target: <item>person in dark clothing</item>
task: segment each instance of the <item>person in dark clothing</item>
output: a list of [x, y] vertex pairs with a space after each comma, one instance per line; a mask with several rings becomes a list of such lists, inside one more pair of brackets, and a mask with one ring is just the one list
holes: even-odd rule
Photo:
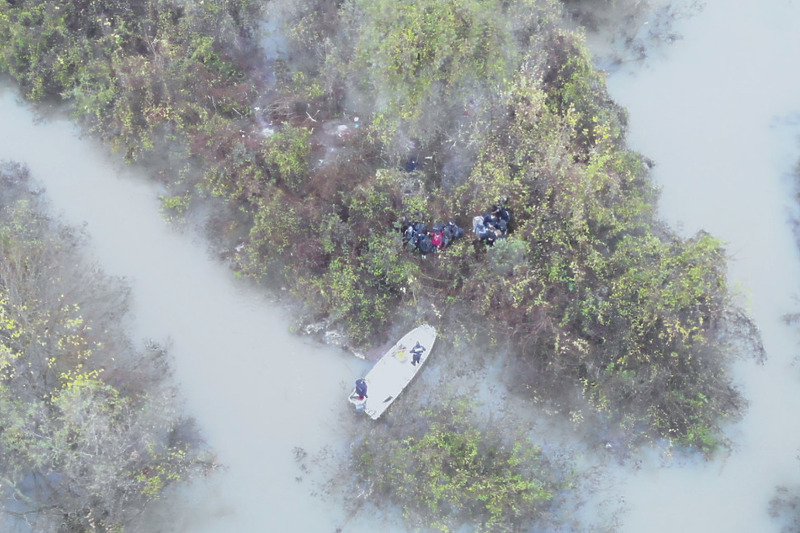
[[360, 379], [356, 380], [355, 387], [356, 385], [356, 393], [361, 401], [367, 397], [367, 385], [364, 379], [360, 378]]
[[503, 220], [507, 223], [510, 222], [511, 216], [511, 214], [509, 210], [503, 206], [500, 206], [495, 214], [495, 215], [498, 219]]
[[412, 365], [416, 366], [420, 361], [422, 355], [426, 349], [417, 341], [416, 345], [409, 351], [412, 353]]
[[456, 240], [464, 236], [464, 230], [453, 221], [449, 221], [446, 227], [451, 229], [452, 235], [452, 241]]
[[435, 248], [430, 235], [425, 234], [419, 236], [417, 243], [417, 247], [423, 256], [433, 252]]
[[452, 221], [450, 221], [443, 226], [441, 231], [442, 237], [442, 244], [441, 248], [445, 248], [453, 242], [459, 238], [463, 236], [464, 232], [462, 228], [461, 228]]
[[403, 243], [411, 249], [418, 249], [420, 240], [427, 232], [427, 228], [424, 223], [416, 222], [408, 222], [404, 224], [403, 239]]
[[464, 236], [464, 230], [457, 225], [453, 220], [445, 224], [437, 223], [433, 225], [430, 232], [425, 224], [420, 222], [411, 222], [409, 217], [404, 217], [401, 228], [403, 232], [403, 244], [410, 250], [418, 249], [423, 256], [447, 248], [453, 241]]
[[452, 228], [449, 224], [444, 226], [441, 234], [442, 236], [442, 248], [446, 248], [454, 239], [454, 233]]
[[508, 229], [507, 221], [501, 218], [502, 219], [498, 219], [496, 226], [496, 229], [499, 230], [501, 238], [506, 236]]
[[408, 225], [405, 230], [403, 234], [403, 243], [409, 250], [413, 250], [417, 247], [417, 243], [419, 236], [415, 230], [414, 225]]
[[409, 224], [405, 229], [403, 233], [403, 237], [404, 243], [407, 243], [412, 242], [415, 236], [415, 232], [413, 224]]
[[497, 238], [497, 232], [492, 228], [487, 227], [485, 232], [481, 235], [480, 240], [485, 243], [489, 246], [493, 246]]
[[500, 203], [493, 206], [491, 214], [497, 219], [499, 228], [502, 229], [503, 236], [511, 230], [511, 226], [512, 214], [511, 210], [506, 207], [505, 204], [506, 199], [502, 199]]

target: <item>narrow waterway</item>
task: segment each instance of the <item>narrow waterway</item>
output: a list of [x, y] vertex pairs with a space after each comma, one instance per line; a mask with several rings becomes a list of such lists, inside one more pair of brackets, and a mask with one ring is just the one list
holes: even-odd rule
[[73, 125], [62, 119], [36, 120], [30, 110], [18, 102], [15, 91], [3, 86], [0, 90], [0, 159], [21, 161], [30, 166], [32, 177], [41, 183], [55, 211], [71, 224], [85, 225], [91, 238], [91, 250], [106, 273], [127, 278], [132, 287], [133, 329], [135, 337], [169, 343], [176, 378], [189, 410], [225, 468], [173, 496], [165, 504], [153, 509], [146, 532], [314, 531], [331, 532], [344, 525], [346, 531], [393, 531], [381, 517], [349, 516], [338, 495], [326, 495], [323, 482], [336, 473], [325, 470], [328, 462], [315, 459], [342, 453], [350, 441], [348, 434], [359, 424], [344, 400], [354, 378], [364, 372], [366, 363], [338, 349], [323, 346], [289, 333], [289, 321], [278, 304], [266, 300], [263, 294], [234, 279], [226, 267], [208, 256], [203, 240], [173, 229], [159, 216], [158, 187], [115, 160], [103, 155], [106, 151], [89, 140], [80, 140]]
[[[612, 97], [629, 110], [630, 146], [655, 161], [653, 175], [661, 189], [660, 216], [687, 236], [705, 229], [728, 243], [730, 281], [741, 289], [741, 299], [762, 332], [768, 359], [763, 366], [744, 360], [736, 368], [737, 381], [750, 404], [745, 418], [727, 429], [733, 444], [733, 451], [710, 462], [677, 458], [667, 450], [655, 450], [645, 458], [641, 470], [623, 478], [614, 492], [622, 493], [622, 532], [761, 532], [780, 531], [780, 524], [769, 517], [768, 505], [778, 485], [797, 486], [800, 482], [800, 423], [800, 374], [796, 366], [800, 343], [796, 327], [784, 324], [782, 315], [800, 310], [800, 263], [792, 227], [795, 205], [793, 180], [800, 152], [800, 46], [800, 3], [790, 0], [710, 0], [698, 8], [697, 4], [680, 7], [656, 12], [662, 17], [667, 12], [679, 15], [672, 28], [649, 41], [646, 59], [621, 63], [607, 78]], [[664, 28], [664, 21], [655, 17], [644, 23], [638, 35], [647, 35], [647, 26]], [[598, 34], [588, 40], [600, 55], [609, 53]], [[601, 59], [600, 65], [615, 64]]]

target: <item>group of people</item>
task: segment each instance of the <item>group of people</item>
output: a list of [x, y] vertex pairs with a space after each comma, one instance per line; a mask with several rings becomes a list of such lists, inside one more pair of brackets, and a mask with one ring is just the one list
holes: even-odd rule
[[[423, 256], [446, 248], [456, 240], [464, 236], [465, 231], [452, 220], [444, 224], [434, 224], [430, 232], [424, 223], [418, 222], [405, 222], [403, 226], [403, 244], [414, 250], [418, 250]], [[512, 212], [505, 205], [505, 200], [492, 206], [490, 211], [484, 214], [473, 218], [473, 229], [478, 242], [491, 246], [499, 239], [505, 238], [509, 232], [512, 220]]]
[[511, 212], [502, 202], [494, 205], [489, 212], [481, 216], [475, 216], [473, 219], [473, 230], [479, 242], [492, 246], [496, 240], [504, 238], [507, 236], [511, 222]]
[[449, 246], [450, 244], [464, 235], [464, 230], [453, 221], [450, 221], [445, 224], [434, 224], [430, 232], [424, 223], [418, 222], [407, 223], [404, 228], [403, 239], [405, 245], [417, 250], [424, 256], [437, 250], [442, 250]]

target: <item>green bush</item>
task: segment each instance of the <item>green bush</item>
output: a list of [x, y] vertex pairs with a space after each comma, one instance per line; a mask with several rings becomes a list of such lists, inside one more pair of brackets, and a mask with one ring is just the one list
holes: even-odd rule
[[442, 403], [435, 411], [423, 411], [411, 434], [401, 437], [372, 430], [353, 452], [361, 481], [374, 487], [377, 497], [387, 497], [403, 507], [407, 519], [415, 526], [423, 525], [443, 531], [456, 531], [462, 524], [468, 524], [480, 531], [516, 531], [533, 526], [546, 516], [552, 505], [556, 492], [566, 488], [567, 472], [548, 461], [539, 448], [527, 443], [517, 435], [507, 438], [481, 430], [471, 421], [468, 406], [463, 400]]

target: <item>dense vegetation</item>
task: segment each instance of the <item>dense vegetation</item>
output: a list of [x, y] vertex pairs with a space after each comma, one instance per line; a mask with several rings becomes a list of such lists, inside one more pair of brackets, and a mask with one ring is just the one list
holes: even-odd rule
[[153, 346], [142, 354], [133, 348], [123, 329], [127, 292], [118, 280], [112, 280], [82, 257], [82, 234], [47, 217], [38, 198], [28, 192], [27, 171], [19, 165], [4, 163], [0, 167], [0, 420], [0, 509], [33, 525], [35, 531], [120, 531], [140, 513], [148, 502], [158, 498], [169, 485], [211, 468], [190, 422], [181, 417], [163, 349]]
[[[718, 445], [720, 420], [737, 413], [742, 403], [726, 372], [727, 347], [718, 338], [730, 309], [722, 243], [705, 233], [683, 240], [653, 219], [654, 193], [643, 158], [625, 148], [625, 113], [610, 100], [580, 36], [562, 28], [559, 4], [546, 0], [432, 0], [389, 2], [381, 0], [309, 0], [285, 5], [244, 0], [87, 0], [83, 1], [17, 0], [0, 3], [0, 70], [15, 76], [30, 99], [64, 98], [82, 122], [131, 161], [151, 164], [173, 193], [164, 199], [165, 209], [178, 215], [211, 200], [219, 209], [210, 227], [241, 275], [281, 281], [305, 307], [308, 317], [343, 329], [354, 343], [379, 342], [390, 324], [426, 321], [447, 326], [443, 333], [453, 344], [504, 342], [516, 357], [517, 377], [537, 398], [550, 399], [563, 390], [578, 391], [600, 416], [635, 437], [664, 437], [711, 452]], [[514, 231], [489, 249], [465, 239], [425, 260], [402, 247], [401, 220], [442, 221], [453, 219], [470, 230], [470, 220], [503, 197], [514, 213]], [[436, 456], [441, 436], [455, 430], [431, 423], [406, 444], [419, 454]], [[284, 52], [266, 58], [258, 44], [266, 17], [279, 32], [271, 37]]]
[[569, 465], [552, 463], [540, 449], [529, 444], [521, 434], [508, 430], [501, 434], [480, 430], [470, 418], [470, 407], [464, 399], [445, 401], [435, 409], [422, 411], [413, 423], [417, 426], [410, 434], [407, 427], [394, 427], [387, 431], [371, 431], [355, 447], [354, 454], [358, 459], [360, 489], [383, 496], [388, 495], [402, 507], [410, 524], [419, 527], [427, 526], [443, 531], [457, 530], [462, 524], [470, 524], [477, 531], [518, 531], [526, 524], [537, 523], [542, 527], [556, 516], [562, 494], [570, 488]]

